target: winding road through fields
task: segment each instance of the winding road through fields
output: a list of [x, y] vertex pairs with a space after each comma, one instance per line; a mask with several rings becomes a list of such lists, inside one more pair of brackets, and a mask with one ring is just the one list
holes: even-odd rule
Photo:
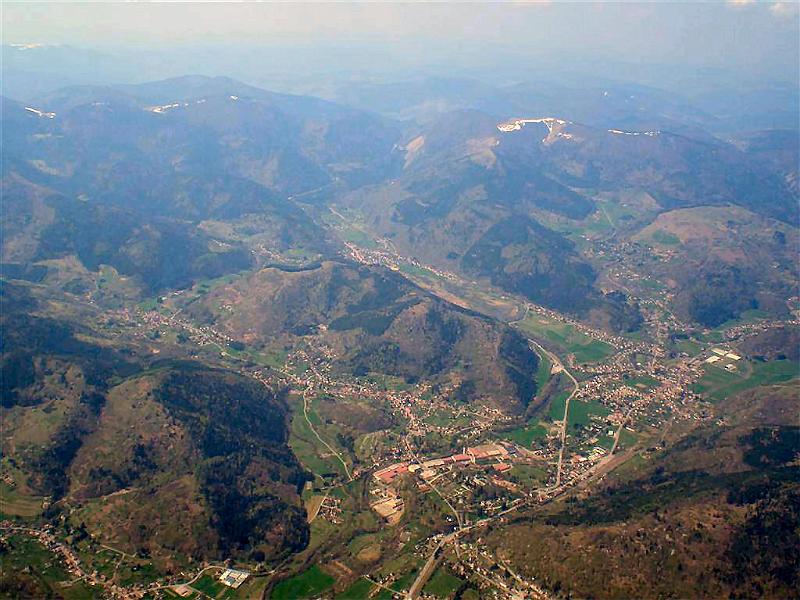
[[[529, 342], [537, 353], [546, 355], [552, 364], [551, 372], [563, 372], [572, 382], [574, 387], [572, 391], [565, 401], [565, 405], [560, 434], [560, 444], [555, 483], [553, 487], [557, 488], [561, 485], [564, 450], [566, 442], [569, 408], [571, 400], [575, 396], [579, 389], [579, 385], [577, 379], [566, 368], [558, 357], [553, 353], [547, 350], [540, 344], [534, 340], [528, 337]], [[524, 313], [522, 317], [508, 323], [510, 326], [522, 322], [527, 316], [530, 310], [530, 305], [526, 304]], [[620, 433], [618, 429], [616, 439], [618, 439]]]
[[560, 442], [559, 455], [557, 464], [556, 479], [554, 487], [558, 488], [561, 484], [563, 459], [566, 440], [570, 402], [579, 390], [579, 384], [575, 377], [566, 369], [557, 356], [544, 348], [538, 343], [533, 340], [528, 341], [540, 352], [545, 354], [551, 361], [557, 372], [563, 372], [572, 382], [574, 387], [571, 393], [566, 399], [560, 434]]
[[[315, 428], [308, 415], [308, 393], [311, 388], [307, 388], [303, 390], [303, 409], [304, 417], [311, 431], [323, 446], [329, 450], [341, 463], [347, 475], [349, 481], [353, 481], [353, 477], [346, 462], [340, 453], [337, 451], [321, 437]], [[319, 379], [319, 374], [312, 366], [311, 369], [315, 376]]]

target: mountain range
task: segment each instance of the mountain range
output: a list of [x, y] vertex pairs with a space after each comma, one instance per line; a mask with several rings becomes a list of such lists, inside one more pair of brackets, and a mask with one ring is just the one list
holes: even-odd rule
[[[622, 446], [630, 459], [627, 430], [644, 436], [630, 471], [620, 468], [591, 493], [579, 486], [566, 501], [496, 522], [479, 535], [523, 576], [546, 572], [545, 588], [556, 594], [622, 596], [683, 594], [784, 596], [797, 581], [792, 574], [760, 575], [796, 556], [782, 526], [797, 514], [795, 459], [785, 451], [797, 434], [785, 421], [794, 404], [785, 361], [797, 359], [795, 318], [800, 287], [798, 264], [798, 131], [777, 107], [794, 92], [779, 88], [755, 96], [751, 129], [711, 91], [685, 96], [639, 84], [518, 82], [494, 86], [465, 78], [317, 85], [319, 97], [272, 92], [225, 77], [186, 76], [139, 84], [43, 86], [16, 84], [25, 101], [1, 97], [3, 218], [0, 224], [0, 364], [3, 516], [66, 528], [73, 541], [121, 547], [167, 577], [226, 560], [272, 568], [279, 578], [318, 559], [348, 582], [382, 557], [387, 582], [404, 566], [386, 556], [431, 550], [424, 540], [510, 506], [497, 498], [527, 481], [558, 495], [565, 447], [573, 470], [587, 464], [575, 445], [582, 432], [596, 428], [582, 454]], [[453, 508], [425, 474], [424, 485], [400, 484], [396, 496], [370, 488], [379, 455], [405, 470], [411, 452], [462, 457], [500, 441], [529, 461], [507, 481], [498, 479], [509, 465], [493, 458], [475, 512]], [[759, 327], [739, 347], [711, 350], [727, 359], [727, 372], [708, 374], [711, 342], [725, 345], [730, 327]], [[403, 534], [382, 529], [371, 507], [384, 501], [404, 506]], [[614, 382], [614, 397], [631, 399], [629, 413], [576, 394]], [[341, 513], [361, 515], [344, 523], [342, 539], [313, 540]], [[727, 377], [745, 392], [718, 399], [707, 391]], [[661, 413], [635, 413], [639, 399], [657, 394]], [[0, 582], [0, 591], [31, 584], [24, 573]], [[601, 577], [607, 559], [632, 577]], [[747, 386], [771, 370], [778, 374], [770, 387]], [[665, 572], [684, 587], [654, 585]], [[676, 543], [691, 562], [670, 558]], [[363, 558], [343, 565], [343, 551]]]

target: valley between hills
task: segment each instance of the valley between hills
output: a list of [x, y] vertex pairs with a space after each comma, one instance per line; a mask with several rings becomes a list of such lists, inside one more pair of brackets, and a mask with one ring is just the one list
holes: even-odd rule
[[462, 110], [416, 125], [320, 100], [275, 94], [222, 78], [182, 78], [137, 86], [64, 89], [29, 107], [4, 99], [4, 202], [12, 217], [3, 221], [2, 461], [0, 465], [0, 596], [77, 598], [481, 598], [790, 596], [796, 588], [798, 489], [798, 328], [796, 193], [785, 162], [757, 168], [740, 146], [657, 131], [591, 127], [545, 117], [513, 121]]

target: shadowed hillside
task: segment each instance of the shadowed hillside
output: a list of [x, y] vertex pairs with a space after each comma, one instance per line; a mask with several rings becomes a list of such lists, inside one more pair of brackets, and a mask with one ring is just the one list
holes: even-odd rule
[[486, 318], [453, 306], [417, 288], [394, 272], [328, 261], [318, 268], [295, 272], [267, 269], [216, 290], [201, 301], [186, 308], [201, 323], [212, 324], [238, 340], [259, 347], [284, 335], [288, 340], [302, 337], [334, 348], [337, 368], [358, 375], [374, 372], [400, 376], [411, 382], [426, 379], [452, 383], [470, 391], [465, 398], [499, 404], [520, 411], [535, 394], [534, 376], [538, 364], [536, 356], [518, 334]]

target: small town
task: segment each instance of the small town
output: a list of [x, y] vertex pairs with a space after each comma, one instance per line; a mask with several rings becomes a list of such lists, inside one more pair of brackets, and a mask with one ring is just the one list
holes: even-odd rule
[[3, 3], [0, 84], [0, 598], [84, 600], [657, 600], [668, 598], [785, 600], [800, 591], [800, 120], [800, 0], [433, 2], [153, 2], [14, 0]]
[[[334, 373], [335, 351], [324, 342], [324, 328], [287, 354], [283, 365], [262, 366], [240, 358], [231, 349], [236, 339], [210, 325], [197, 325], [181, 314], [182, 291], [160, 299], [158, 310], [124, 309], [107, 311], [100, 324], [148, 344], [156, 354], [160, 337], [177, 335], [209, 359], [238, 366], [239, 371], [270, 386], [287, 386], [302, 399], [300, 415], [327, 457], [340, 465], [339, 471], [317, 475], [308, 507], [309, 522], [327, 523], [332, 528], [342, 527], [349, 517], [341, 497], [332, 492], [360, 479], [368, 482], [370, 508], [388, 528], [401, 527], [409, 499], [409, 484], [417, 495], [438, 497], [451, 532], [436, 534], [417, 544], [415, 552], [425, 562], [406, 597], [416, 597], [441, 561], [446, 561], [452, 572], [474, 578], [489, 589], [500, 590], [509, 597], [547, 597], [533, 582], [524, 580], [507, 565], [492, 558], [472, 532], [525, 507], [547, 503], [595, 478], [636, 453], [656, 449], [657, 440], [646, 449], [635, 443], [639, 435], [664, 429], [679, 421], [702, 421], [712, 415], [704, 398], [693, 390], [709, 369], [736, 374], [746, 362], [736, 347], [736, 339], [786, 323], [758, 321], [726, 330], [724, 342], [706, 345], [701, 353], [667, 355], [657, 326], [654, 344], [599, 331], [555, 311], [529, 303], [523, 305], [512, 325], [523, 324], [530, 318], [565, 327], [612, 350], [603, 360], [581, 363], [573, 353], [561, 357], [531, 339], [531, 348], [549, 364], [549, 378], [561, 392], [561, 413], [519, 429], [519, 418], [490, 403], [455, 406], [449, 399], [455, 388], [446, 384], [433, 388], [429, 382], [398, 386]], [[340, 398], [383, 408], [395, 423], [394, 444], [384, 445], [365, 462], [338, 445], [314, 412], [319, 397]], [[84, 571], [76, 554], [48, 530], [18, 529], [5, 522], [3, 531], [27, 533], [60, 554], [73, 574], [114, 597], [141, 597], [167, 587], [183, 597], [193, 594], [192, 580], [124, 589], [105, 577]], [[399, 270], [404, 261], [390, 251], [363, 250], [351, 245], [348, 250], [353, 259]], [[235, 590], [248, 578], [248, 570], [205, 566], [195, 579], [211, 568], [223, 585]], [[378, 574], [366, 577], [378, 587], [393, 591], [398, 578]], [[448, 282], [459, 282], [457, 277], [412, 260], [408, 263]], [[527, 430], [542, 430], [522, 445], [514, 432]], [[664, 304], [654, 304], [652, 314], [660, 315]]]

